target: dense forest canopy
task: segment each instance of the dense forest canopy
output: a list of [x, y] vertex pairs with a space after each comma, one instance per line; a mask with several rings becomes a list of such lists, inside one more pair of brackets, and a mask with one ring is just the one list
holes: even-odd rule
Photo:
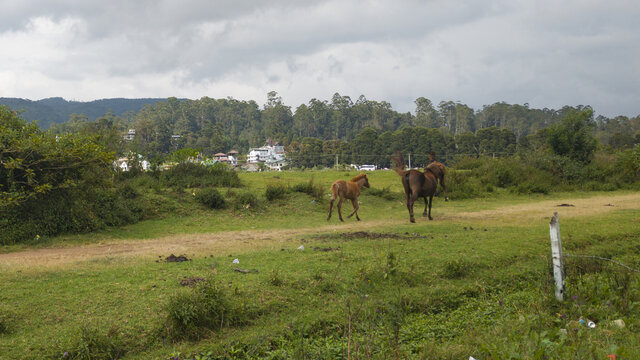
[[[427, 161], [427, 151], [434, 151], [444, 160], [453, 155], [476, 155], [489, 154], [493, 156], [512, 154], [519, 148], [536, 149], [549, 145], [548, 138], [557, 125], [572, 112], [581, 113], [588, 109], [585, 131], [596, 138], [601, 146], [613, 149], [629, 148], [640, 141], [640, 118], [594, 116], [590, 106], [565, 106], [560, 109], [536, 109], [523, 105], [498, 102], [475, 110], [460, 102], [444, 101], [436, 104], [424, 97], [416, 98], [414, 113], [401, 113], [394, 110], [389, 102], [368, 100], [363, 94], [355, 101], [336, 92], [330, 100], [313, 99], [294, 108], [285, 104], [276, 92], [267, 93], [267, 102], [261, 106], [253, 100], [243, 101], [231, 98], [217, 99], [206, 97], [196, 100], [171, 98], [146, 104], [138, 111], [130, 111], [121, 117], [111, 110], [93, 120], [84, 113], [72, 113], [66, 122], [52, 125], [49, 131], [56, 134], [81, 133], [95, 136], [98, 141], [116, 154], [139, 153], [150, 158], [162, 159], [177, 150], [185, 148], [197, 149], [206, 155], [233, 150], [246, 153], [250, 147], [262, 146], [268, 138], [284, 144], [293, 166], [332, 166], [337, 158], [340, 163], [370, 163], [388, 167], [388, 155], [396, 150], [414, 154], [416, 165]], [[135, 129], [135, 137], [129, 142], [122, 137], [130, 129]], [[559, 144], [564, 140], [559, 136], [554, 143]]]

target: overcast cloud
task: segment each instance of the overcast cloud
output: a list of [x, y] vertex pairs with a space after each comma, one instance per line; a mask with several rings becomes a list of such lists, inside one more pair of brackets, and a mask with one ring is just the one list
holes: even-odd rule
[[57, 96], [80, 101], [117, 97], [136, 98], [148, 97], [215, 98], [229, 97], [265, 103], [267, 91], [277, 91], [285, 103], [294, 108], [313, 99], [330, 100], [335, 91], [356, 100], [361, 94], [370, 100], [387, 101], [398, 111], [415, 111], [414, 99], [426, 96], [434, 102], [456, 100], [475, 108], [501, 101], [557, 109], [565, 105], [591, 105], [599, 115], [640, 115], [640, 8], [635, 1], [615, 0], [519, 1], [515, 0], [417, 1], [295, 0], [247, 1], [228, 0], [134, 1], [50, 1], [0, 0], [0, 96], [38, 99]]

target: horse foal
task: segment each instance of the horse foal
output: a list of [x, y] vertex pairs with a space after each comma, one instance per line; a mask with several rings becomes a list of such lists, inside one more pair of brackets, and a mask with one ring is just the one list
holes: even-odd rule
[[355, 215], [357, 220], [361, 221], [357, 213], [359, 208], [357, 200], [363, 186], [367, 188], [370, 187], [367, 176], [366, 174], [359, 174], [349, 181], [339, 180], [335, 181], [331, 186], [332, 196], [330, 201], [329, 212], [327, 219], [328, 222], [332, 215], [333, 206], [335, 199], [339, 197], [337, 207], [340, 221], [344, 221], [341, 212], [342, 203], [345, 198], [351, 200], [354, 210], [348, 217]]

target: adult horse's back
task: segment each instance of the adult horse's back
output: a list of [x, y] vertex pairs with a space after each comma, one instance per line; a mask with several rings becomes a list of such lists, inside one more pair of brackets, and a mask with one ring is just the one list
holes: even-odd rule
[[416, 200], [420, 197], [424, 198], [425, 204], [425, 209], [422, 215], [432, 221], [431, 210], [433, 198], [437, 188], [437, 179], [435, 174], [427, 167], [424, 173], [413, 169], [405, 170], [405, 165], [401, 153], [397, 151], [397, 155], [391, 158], [395, 165], [393, 168], [401, 178], [405, 193], [407, 208], [409, 212], [411, 222], [415, 223], [413, 207]]
[[345, 198], [351, 200], [354, 210], [348, 217], [355, 215], [357, 220], [361, 221], [357, 213], [359, 206], [357, 200], [363, 186], [367, 188], [370, 187], [367, 176], [366, 174], [359, 174], [349, 181], [337, 180], [331, 185], [332, 197], [330, 201], [329, 212], [327, 219], [327, 222], [331, 218], [333, 206], [335, 199], [339, 198], [337, 206], [340, 220], [344, 221], [341, 214], [341, 209], [342, 203]]

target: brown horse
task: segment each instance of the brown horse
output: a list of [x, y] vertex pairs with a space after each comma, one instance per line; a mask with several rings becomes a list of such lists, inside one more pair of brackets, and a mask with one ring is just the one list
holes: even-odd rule
[[350, 199], [352, 203], [354, 210], [348, 217], [355, 215], [357, 220], [361, 221], [357, 213], [359, 208], [357, 200], [363, 186], [367, 188], [370, 187], [367, 176], [366, 174], [359, 174], [347, 182], [343, 180], [338, 180], [333, 183], [331, 187], [332, 195], [329, 208], [329, 213], [327, 219], [328, 222], [331, 218], [334, 201], [339, 195], [339, 200], [337, 206], [339, 217], [341, 221], [344, 221], [341, 214], [341, 206], [344, 199]]
[[425, 171], [430, 170], [436, 177], [440, 185], [443, 189], [445, 201], [448, 201], [445, 182], [446, 167], [441, 163], [435, 160], [435, 152], [429, 152], [430, 159], [430, 163], [425, 167]]
[[432, 221], [431, 212], [432, 200], [437, 188], [437, 180], [436, 176], [428, 166], [423, 173], [414, 169], [406, 170], [402, 154], [398, 151], [396, 156], [392, 156], [391, 158], [395, 165], [393, 169], [396, 171], [401, 178], [406, 197], [406, 203], [409, 213], [411, 222], [415, 223], [413, 208], [415, 202], [418, 197], [424, 198], [425, 204], [425, 209], [423, 213], [423, 217], [428, 217]]

